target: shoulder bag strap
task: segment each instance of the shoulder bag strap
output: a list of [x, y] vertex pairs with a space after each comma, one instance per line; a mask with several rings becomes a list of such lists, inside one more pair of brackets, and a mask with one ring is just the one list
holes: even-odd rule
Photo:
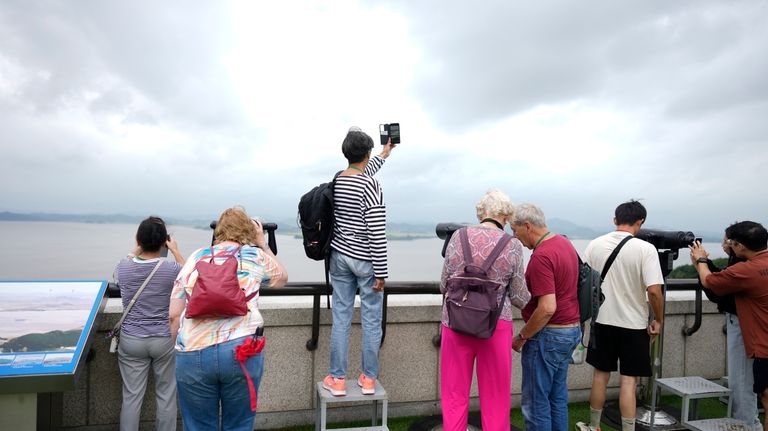
[[606, 262], [606, 263], [601, 274], [601, 282], [604, 281], [609, 269], [615, 260], [618, 254], [621, 249], [629, 240], [633, 238], [633, 236], [629, 235], [622, 240], [613, 251]]
[[115, 326], [111, 332], [111, 334], [117, 334], [120, 330], [122, 324], [137, 300], [153, 276], [157, 271], [161, 265], [163, 261], [161, 259], [155, 266], [150, 273], [143, 283], [137, 291], [133, 296], [128, 305], [124, 311], [120, 319]]
[[498, 258], [501, 253], [506, 246], [511, 240], [511, 236], [505, 233], [500, 239], [495, 247], [486, 259], [482, 266], [482, 269], [487, 272], [493, 264]]

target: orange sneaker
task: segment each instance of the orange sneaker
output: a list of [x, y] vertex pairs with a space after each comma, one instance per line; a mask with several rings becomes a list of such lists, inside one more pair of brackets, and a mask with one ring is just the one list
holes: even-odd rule
[[357, 383], [361, 388], [362, 394], [367, 395], [371, 395], [375, 394], [375, 388], [376, 380], [368, 377], [364, 374], [361, 374], [358, 379]]
[[328, 390], [333, 396], [346, 396], [346, 380], [343, 378], [336, 378], [330, 375], [329, 375], [324, 378], [322, 383], [324, 389]]

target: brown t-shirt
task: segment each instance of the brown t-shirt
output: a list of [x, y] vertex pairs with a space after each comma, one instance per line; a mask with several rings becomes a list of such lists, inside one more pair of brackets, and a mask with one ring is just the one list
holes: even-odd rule
[[735, 264], [722, 271], [708, 275], [705, 282], [711, 290], [719, 295], [731, 293], [735, 293], [736, 306], [746, 351], [748, 357], [768, 358], [768, 252], [763, 252], [745, 262]]

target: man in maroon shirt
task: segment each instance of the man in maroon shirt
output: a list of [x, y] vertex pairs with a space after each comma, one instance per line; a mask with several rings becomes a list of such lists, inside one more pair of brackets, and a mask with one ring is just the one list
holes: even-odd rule
[[[768, 410], [768, 232], [760, 223], [745, 221], [730, 225], [726, 230], [724, 244], [730, 246], [737, 257], [746, 259], [746, 261], [735, 264], [718, 273], [712, 273], [707, 264], [707, 252], [698, 242], [691, 246], [691, 259], [700, 277], [703, 286], [720, 295], [731, 293], [735, 294], [736, 307], [743, 336], [747, 358], [753, 358], [754, 392], [760, 397], [764, 409]], [[764, 430], [768, 431], [768, 419], [764, 424]]]
[[543, 212], [535, 205], [523, 204], [516, 207], [511, 227], [522, 244], [533, 251], [525, 276], [532, 299], [522, 311], [525, 324], [513, 341], [513, 349], [522, 353], [522, 388], [521, 401], [526, 430], [531, 431], [543, 430], [564, 431], [568, 430], [567, 383], [567, 371], [572, 352], [581, 338], [580, 317], [577, 295], [578, 269], [578, 254], [569, 240], [548, 230]]

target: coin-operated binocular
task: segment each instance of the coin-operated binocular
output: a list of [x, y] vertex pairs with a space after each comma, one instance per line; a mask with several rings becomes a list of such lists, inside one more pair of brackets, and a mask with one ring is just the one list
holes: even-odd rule
[[[278, 225], [276, 223], [262, 222], [262, 227], [267, 237], [268, 246], [273, 253], [273, 254], [277, 255], [278, 252], [276, 242], [275, 232], [278, 228]], [[210, 223], [210, 227], [214, 232], [217, 225], [217, 221], [213, 221]], [[212, 236], [211, 244], [213, 245], [215, 242], [215, 231]]]
[[439, 238], [444, 240], [444, 244], [441, 253], [442, 257], [445, 257], [447, 246], [454, 232], [459, 229], [470, 225], [470, 223], [460, 223], [449, 222], [445, 223], [438, 223], [436, 226], [436, 234]]
[[673, 270], [673, 262], [679, 257], [679, 249], [687, 247], [693, 244], [697, 239], [693, 233], [689, 231], [668, 231], [649, 229], [641, 229], [636, 236], [638, 238], [650, 243], [657, 249], [663, 275], [666, 277]]

